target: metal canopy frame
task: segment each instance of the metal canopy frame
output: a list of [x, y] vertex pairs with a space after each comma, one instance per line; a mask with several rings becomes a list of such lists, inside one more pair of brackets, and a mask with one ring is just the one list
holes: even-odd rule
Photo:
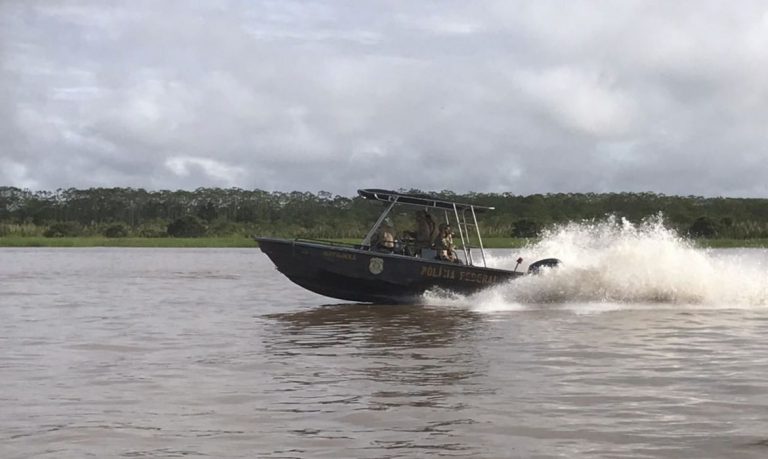
[[474, 208], [476, 212], [488, 210], [495, 210], [495, 207], [480, 206], [466, 203], [462, 203], [437, 199], [428, 195], [421, 195], [401, 193], [380, 189], [359, 189], [358, 194], [363, 198], [388, 202], [397, 201], [404, 204], [410, 204], [436, 208], [452, 210], [455, 208], [459, 210]]
[[[494, 207], [480, 206], [437, 199], [424, 195], [405, 194], [381, 189], [360, 189], [357, 193], [364, 198], [381, 201], [389, 204], [369, 231], [362, 242], [362, 246], [370, 246], [371, 239], [381, 224], [396, 204], [401, 204], [413, 206], [440, 209], [444, 211], [446, 223], [450, 224], [449, 211], [451, 211], [456, 222], [461, 242], [461, 247], [465, 256], [466, 263], [471, 266], [475, 265], [473, 260], [469, 238], [470, 227], [474, 227], [479, 245], [483, 266], [487, 267], [482, 238], [477, 221], [476, 213], [488, 210], [494, 210]], [[467, 222], [467, 212], [471, 213], [472, 221]]]

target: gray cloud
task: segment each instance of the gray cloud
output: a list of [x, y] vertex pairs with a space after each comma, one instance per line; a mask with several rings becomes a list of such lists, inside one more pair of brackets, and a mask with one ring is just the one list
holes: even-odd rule
[[652, 191], [674, 194], [766, 196], [768, 167], [768, 8], [761, 2], [553, 2], [317, 2], [277, 1], [130, 2], [126, 3], [18, 1], [0, 3], [0, 184], [36, 188], [126, 186], [166, 189], [214, 186], [291, 190], [325, 190], [348, 195], [361, 186], [526, 193], [582, 191]]

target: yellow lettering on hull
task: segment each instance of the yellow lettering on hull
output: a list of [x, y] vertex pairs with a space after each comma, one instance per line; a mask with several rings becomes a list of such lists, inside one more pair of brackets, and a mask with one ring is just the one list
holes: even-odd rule
[[479, 272], [461, 270], [439, 266], [422, 266], [420, 274], [423, 277], [442, 279], [448, 279], [481, 284], [493, 284], [497, 282], [497, 276]]
[[423, 266], [421, 270], [421, 276], [425, 277], [447, 279], [456, 279], [456, 270], [439, 266]]

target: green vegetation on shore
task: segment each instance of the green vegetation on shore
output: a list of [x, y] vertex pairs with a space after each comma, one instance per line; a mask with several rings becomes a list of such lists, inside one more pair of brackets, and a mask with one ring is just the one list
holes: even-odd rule
[[710, 239], [698, 240], [697, 243], [701, 246], [711, 248], [768, 248], [768, 239], [763, 238], [759, 239]]
[[[382, 209], [382, 204], [357, 197], [346, 197], [324, 192], [268, 192], [260, 190], [201, 188], [191, 191], [151, 191], [129, 188], [105, 188], [34, 191], [10, 187], [0, 187], [0, 246], [64, 246], [197, 247], [255, 247], [249, 235], [300, 238], [361, 240]], [[424, 192], [417, 190], [399, 191], [479, 205], [494, 207], [496, 211], [479, 213], [477, 217], [488, 247], [519, 247], [525, 240], [538, 238], [544, 229], [568, 222], [587, 222], [603, 220], [609, 215], [636, 223], [653, 216], [663, 214], [664, 224], [682, 236], [694, 239], [702, 246], [725, 247], [766, 247], [768, 239], [768, 199], [682, 197], [648, 193], [564, 193], [522, 196], [509, 193], [482, 193]], [[398, 231], [413, 229], [414, 221], [413, 210], [403, 207], [392, 212], [391, 216]]]
[[[0, 247], [122, 247], [145, 248], [255, 248], [259, 245], [251, 238], [233, 236], [229, 237], [173, 238], [110, 238], [97, 236], [93, 237], [63, 237], [59, 238], [6, 236], [0, 238]], [[710, 239], [706, 240], [698, 240], [697, 244], [702, 247], [715, 248], [768, 248], [768, 239], [750, 239], [746, 240], [726, 239]], [[536, 239], [516, 238], [495, 238], [484, 239], [484, 248], [514, 249], [523, 247], [527, 244], [534, 243]], [[337, 242], [357, 243], [360, 239], [333, 239]]]

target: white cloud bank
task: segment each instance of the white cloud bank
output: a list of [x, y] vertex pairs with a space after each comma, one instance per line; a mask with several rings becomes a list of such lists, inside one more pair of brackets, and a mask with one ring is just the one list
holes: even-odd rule
[[161, 189], [231, 186], [272, 190], [326, 190], [347, 195], [364, 186], [515, 192], [652, 191], [674, 194], [768, 196], [768, 6], [758, 1], [599, 2], [595, 1], [376, 2], [228, 1], [47, 2], [18, 0], [0, 3], [0, 185], [51, 189], [60, 187], [127, 186]]

